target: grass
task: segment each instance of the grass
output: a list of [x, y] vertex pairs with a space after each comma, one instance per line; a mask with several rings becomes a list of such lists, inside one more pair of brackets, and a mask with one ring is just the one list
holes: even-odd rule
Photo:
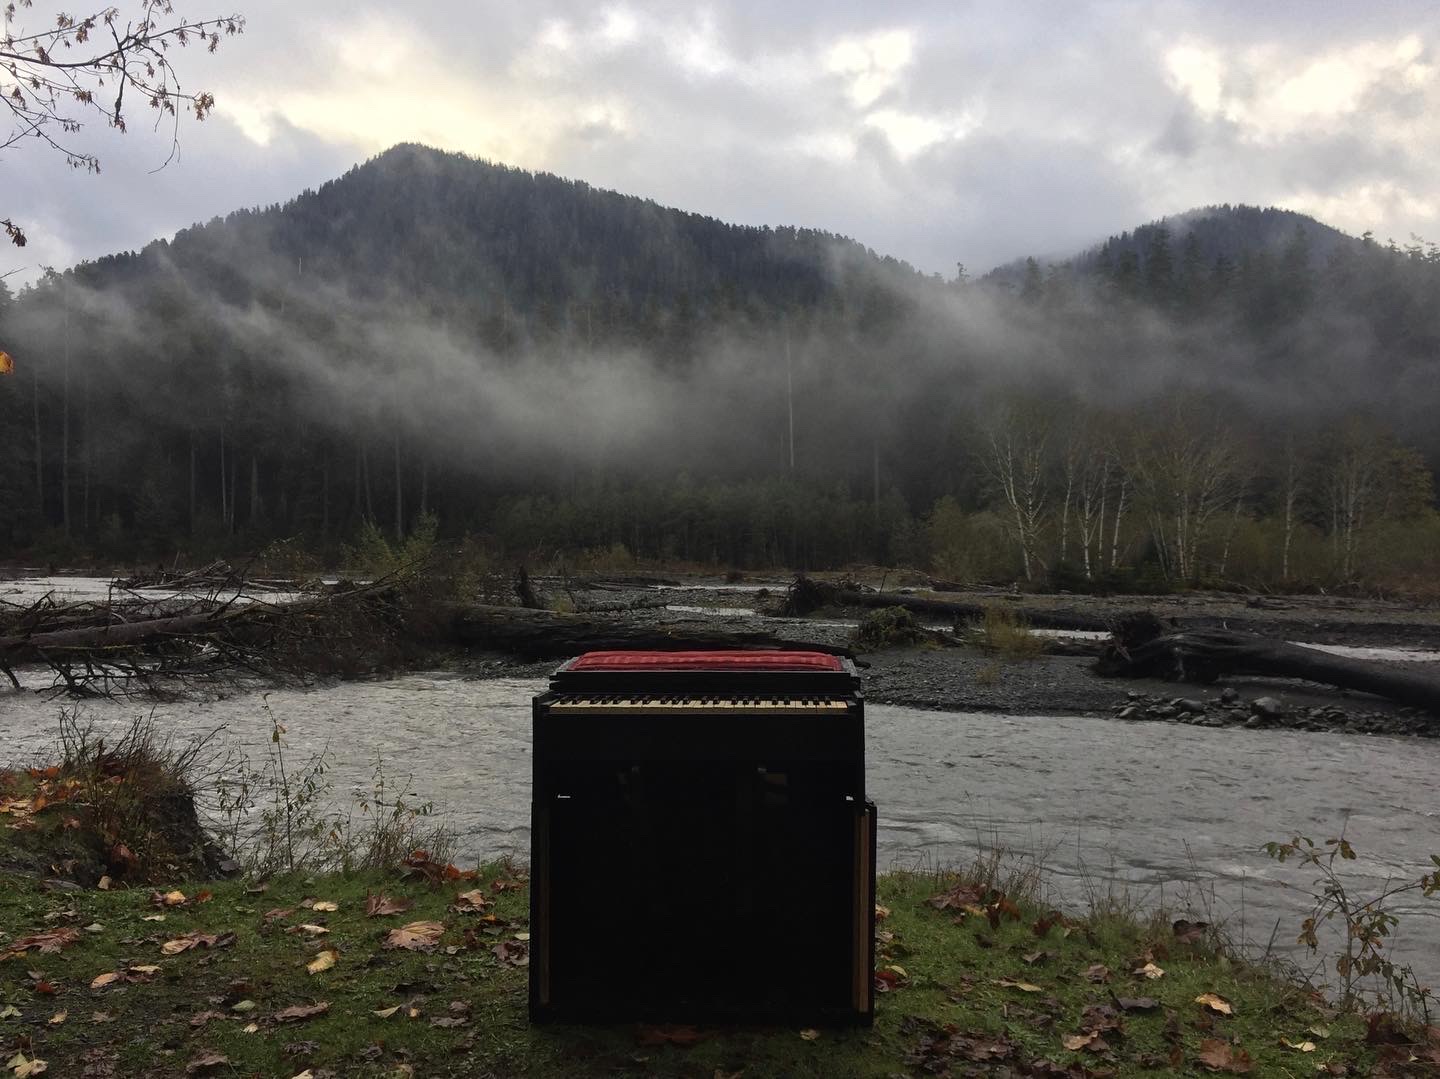
[[1014, 611], [999, 605], [986, 605], [983, 622], [978, 626], [979, 644], [1007, 661], [1021, 661], [1036, 658], [1045, 651], [1045, 641], [1031, 633], [1026, 620]]
[[[1188, 933], [1100, 896], [1090, 918], [1068, 919], [1044, 907], [1038, 867], [990, 855], [964, 874], [894, 871], [879, 880], [876, 1022], [872, 1029], [805, 1031], [788, 1028], [531, 1027], [527, 1020], [528, 899], [524, 874], [507, 862], [481, 867], [472, 879], [439, 861], [397, 853], [419, 819], [382, 786], [370, 797], [380, 812], [355, 837], [355, 849], [389, 854], [335, 863], [368, 869], [277, 874], [267, 881], [183, 879], [187, 869], [163, 861], [175, 845], [152, 829], [144, 790], [189, 794], [196, 758], [156, 748], [146, 728], [112, 750], [85, 741], [67, 743], [61, 767], [0, 773], [0, 1049], [16, 1075], [36, 1059], [53, 1075], [438, 1076], [794, 1076], [1202, 1074], [1202, 1055], [1260, 1075], [1362, 1074], [1381, 1057], [1360, 1015], [1339, 1012], [1292, 978], [1230, 959], [1209, 933]], [[50, 876], [77, 879], [64, 851], [92, 828], [134, 844], [134, 862], [104, 887], [59, 886]], [[391, 932], [410, 923], [435, 923], [437, 936], [423, 951], [389, 946]], [[614, 927], [644, 960], [645, 925], [628, 922]], [[400, 902], [395, 914], [369, 913], [366, 902], [381, 895]], [[752, 958], [757, 979], [779, 960], [759, 951]], [[1440, 1060], [1440, 1040], [1420, 1052]], [[1199, 1001], [1209, 993], [1229, 1015]]]
[[[1035, 929], [1047, 912], [1024, 901], [1010, 906], [936, 909], [926, 901], [960, 881], [931, 874], [895, 873], [881, 879], [880, 968], [896, 987], [880, 996], [873, 1030], [821, 1031], [812, 1041], [793, 1029], [690, 1030], [636, 1027], [529, 1027], [526, 1018], [526, 970], [497, 958], [495, 944], [526, 941], [526, 891], [512, 867], [492, 864], [476, 880], [440, 886], [378, 874], [274, 879], [262, 893], [244, 882], [176, 884], [188, 902], [163, 909], [152, 904], [152, 890], [55, 892], [22, 875], [0, 878], [0, 922], [7, 945], [32, 932], [72, 927], [80, 937], [56, 954], [29, 953], [0, 963], [0, 1034], [8, 1055], [25, 1041], [25, 1055], [46, 1060], [51, 1074], [70, 1075], [108, 1063], [116, 1075], [179, 1075], [209, 1052], [225, 1056], [224, 1074], [286, 1076], [325, 1069], [344, 1076], [622, 1075], [875, 1076], [918, 1074], [926, 1059], [963, 1070], [975, 1065], [962, 1054], [952, 1060], [933, 1046], [958, 1044], [945, 1031], [981, 1034], [1012, 1049], [1007, 1066], [1030, 1060], [1111, 1068], [1119, 1076], [1157, 1074], [1144, 1062], [1167, 1061], [1177, 1045], [1185, 1063], [1170, 1074], [1190, 1074], [1205, 1038], [1236, 1044], [1251, 1056], [1256, 1075], [1309, 1074], [1332, 1061], [1361, 1069], [1371, 1061], [1363, 1020], [1336, 1016], [1307, 991], [1197, 945], [1179, 943], [1168, 928], [1112, 917]], [[1062, 1038], [1082, 1032], [1086, 1007], [1112, 1004], [1112, 996], [1154, 998], [1154, 1011], [1121, 1013], [1123, 1039], [1109, 1033], [1110, 1053], [1066, 1051]], [[389, 930], [421, 919], [442, 922], [446, 930], [432, 953], [385, 949]], [[194, 932], [235, 935], [231, 945], [164, 955], [163, 942]], [[413, 909], [386, 918], [365, 915], [366, 896], [381, 892], [413, 901]], [[478, 888], [492, 904], [484, 916], [450, 910], [458, 891]], [[324, 1015], [289, 1025], [275, 1018], [285, 1009], [324, 1001]], [[1207, 992], [1229, 1001], [1234, 1016], [1218, 1016], [1194, 1000]], [[339, 951], [334, 968], [311, 975], [305, 967], [326, 947]], [[94, 990], [96, 976], [151, 966], [159, 968]], [[1155, 981], [1130, 973], [1149, 960], [1166, 971]], [[644, 950], [644, 926], [616, 926]], [[1280, 1038], [1316, 1043], [1312, 1054], [1286, 1048]], [[321, 937], [287, 931], [303, 923], [324, 926]], [[301, 906], [315, 899], [337, 905], [332, 913]], [[763, 977], [769, 956], [756, 955], [756, 977]], [[1109, 969], [1110, 981], [1093, 981], [1097, 964]]]

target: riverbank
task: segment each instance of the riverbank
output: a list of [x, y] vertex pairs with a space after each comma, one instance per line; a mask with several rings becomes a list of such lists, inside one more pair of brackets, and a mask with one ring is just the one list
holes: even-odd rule
[[[0, 1024], [7, 1060], [44, 1061], [49, 1074], [73, 1076], [206, 1075], [307, 1076], [758, 1076], [1035, 1075], [1062, 1076], [1234, 1073], [1366, 1075], [1388, 1053], [1396, 1077], [1410, 1051], [1367, 1042], [1364, 1019], [1335, 1011], [1296, 983], [1225, 956], [1200, 930], [1114, 915], [1070, 919], [990, 889], [990, 881], [896, 873], [880, 879], [876, 1023], [868, 1030], [653, 1027], [530, 1027], [526, 1019], [527, 895], [523, 873], [503, 864], [480, 867], [473, 878], [436, 884], [384, 874], [274, 878], [268, 881], [176, 881], [125, 890], [71, 890], [12, 875], [0, 875], [0, 929], [6, 936]], [[616, 928], [633, 938], [638, 960], [646, 946], [643, 911], [634, 925]], [[754, 955], [755, 977], [764, 979], [771, 956]]]

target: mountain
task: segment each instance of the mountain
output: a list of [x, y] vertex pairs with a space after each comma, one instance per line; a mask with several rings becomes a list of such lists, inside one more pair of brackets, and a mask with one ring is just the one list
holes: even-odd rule
[[[1433, 247], [1393, 249], [1281, 212], [1224, 207], [1138, 228], [1058, 266], [1023, 265], [1018, 282], [945, 283], [833, 233], [789, 228], [739, 226], [569, 180], [405, 144], [286, 204], [238, 211], [144, 247], [49, 275], [10, 301], [0, 288], [0, 347], [16, 358], [16, 373], [0, 380], [0, 547], [57, 559], [85, 550], [130, 557], [236, 554], [284, 541], [331, 555], [381, 528], [399, 538], [435, 517], [448, 534], [479, 534], [506, 556], [536, 560], [621, 546], [637, 555], [758, 565], [832, 566], [854, 561], [923, 561], [927, 519], [942, 506], [977, 518], [951, 536], [958, 549], [993, 547], [1015, 515], [997, 501], [995, 418], [1044, 415], [1061, 431], [1092, 424], [1119, 437], [1185, 405], [1219, 416], [1263, 492], [1275, 488], [1267, 442], [1284, 433], [1326, 450], [1317, 434], [1366, 409], [1386, 436], [1440, 460], [1440, 256]], [[1044, 484], [1060, 490], [1064, 462], [1049, 461]]]
[[[1247, 257], [1279, 257], [1300, 238], [1311, 266], [1319, 269], [1338, 252], [1357, 252], [1364, 242], [1302, 213], [1278, 208], [1227, 204], [1198, 208], [1163, 218], [1110, 237], [1065, 258], [1035, 260], [1043, 272], [1052, 267], [1076, 274], [1104, 273], [1131, 258], [1142, 264], [1163, 237], [1175, 260], [1193, 259], [1210, 268], [1218, 261], [1234, 266]], [[1018, 289], [1024, 286], [1027, 258], [1020, 257], [992, 270], [984, 279], [997, 284]]]

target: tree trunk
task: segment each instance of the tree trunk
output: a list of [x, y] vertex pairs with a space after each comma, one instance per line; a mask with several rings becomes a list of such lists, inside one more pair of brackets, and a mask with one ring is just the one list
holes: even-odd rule
[[690, 649], [793, 649], [849, 656], [849, 651], [835, 646], [776, 636], [766, 632], [687, 631], [680, 626], [650, 625], [632, 626], [580, 615], [567, 615], [515, 607], [471, 606], [454, 609], [452, 632], [455, 642], [472, 647], [497, 650], [533, 659], [560, 658], [591, 650], [636, 649], [672, 651]]
[[1117, 630], [1117, 641], [1108, 646], [1096, 665], [1097, 673], [1110, 677], [1155, 677], [1205, 683], [1227, 674], [1301, 679], [1369, 693], [1425, 709], [1440, 717], [1440, 679], [1400, 667], [1339, 656], [1258, 635], [1227, 630], [1188, 630], [1166, 633], [1158, 618], [1139, 614]]
[[43, 464], [43, 448], [39, 393], [38, 366], [32, 366], [32, 402], [36, 492], [36, 505], [43, 526], [45, 507]]
[[[787, 599], [787, 615], [803, 615], [824, 606], [878, 608], [901, 607], [913, 613], [948, 619], [980, 620], [986, 616], [987, 605], [977, 603], [966, 603], [935, 599], [904, 593], [882, 593], [862, 592], [843, 588], [806, 577], [800, 577], [791, 585]], [[1031, 608], [1015, 607], [1007, 603], [1006, 608], [1036, 628], [1067, 630], [1109, 632], [1111, 623], [1101, 617]]]

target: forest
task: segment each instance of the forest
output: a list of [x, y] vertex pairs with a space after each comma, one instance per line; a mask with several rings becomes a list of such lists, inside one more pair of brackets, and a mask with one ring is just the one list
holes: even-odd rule
[[1433, 244], [1350, 237], [1289, 211], [1220, 205], [1140, 227], [1065, 260], [1026, 259], [981, 278], [940, 279], [827, 232], [731, 225], [580, 183], [403, 145], [284, 205], [240, 211], [131, 252], [79, 265], [0, 296], [0, 343], [16, 365], [0, 382], [0, 550], [7, 559], [56, 564], [197, 561], [284, 548], [323, 566], [423, 530], [529, 565], [648, 563], [815, 570], [861, 563], [915, 568], [945, 579], [1073, 589], [1187, 586], [1421, 588], [1440, 577], [1440, 523], [1432, 480], [1440, 460], [1440, 253]]

